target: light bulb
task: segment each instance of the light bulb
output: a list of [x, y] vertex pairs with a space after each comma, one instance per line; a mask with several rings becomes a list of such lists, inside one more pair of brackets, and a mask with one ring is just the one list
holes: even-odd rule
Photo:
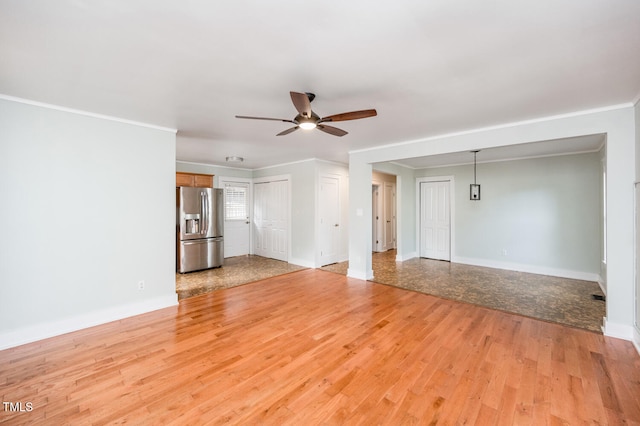
[[314, 122], [301, 122], [299, 125], [300, 128], [307, 130], [316, 128], [316, 123]]

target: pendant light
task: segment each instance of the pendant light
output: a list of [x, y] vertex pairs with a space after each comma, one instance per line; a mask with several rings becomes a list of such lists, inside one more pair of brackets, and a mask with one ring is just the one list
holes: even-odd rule
[[481, 199], [481, 196], [480, 185], [476, 183], [476, 157], [477, 153], [481, 150], [473, 150], [475, 151], [471, 151], [474, 155], [474, 183], [470, 185], [470, 200], [476, 201]]

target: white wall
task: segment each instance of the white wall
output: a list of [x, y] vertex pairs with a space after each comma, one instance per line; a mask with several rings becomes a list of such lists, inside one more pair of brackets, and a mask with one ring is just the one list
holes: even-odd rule
[[469, 184], [473, 182], [473, 164], [417, 170], [416, 177], [439, 176], [455, 176], [455, 217], [456, 239], [451, 261], [595, 281], [599, 279], [601, 238], [600, 223], [601, 172], [600, 153], [595, 153], [477, 164], [477, 181], [482, 187], [481, 201], [469, 200]]
[[[167, 131], [23, 103], [0, 98], [0, 222], [3, 226], [0, 250], [0, 349], [175, 304], [175, 208], [174, 204], [175, 156], [175, 133]], [[140, 280], [145, 282], [144, 290], [137, 289]]]
[[634, 109], [630, 104], [546, 118], [441, 136], [350, 153], [350, 206], [349, 275], [356, 278], [368, 277], [371, 272], [371, 221], [366, 218], [370, 216], [371, 194], [367, 189], [371, 181], [371, 164], [400, 159], [541, 141], [597, 134], [607, 135], [607, 242], [608, 259], [607, 268], [607, 316], [604, 326], [605, 334], [631, 340], [633, 333], [634, 299], [634, 266], [633, 233], [634, 210], [632, 185], [635, 178], [635, 140]]

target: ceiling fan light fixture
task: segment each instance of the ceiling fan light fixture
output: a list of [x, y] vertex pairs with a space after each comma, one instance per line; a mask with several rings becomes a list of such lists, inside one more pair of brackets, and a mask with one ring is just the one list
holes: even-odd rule
[[290, 92], [292, 102], [298, 113], [293, 120], [279, 118], [257, 117], [236, 115], [236, 118], [246, 119], [278, 121], [295, 124], [294, 126], [280, 132], [275, 136], [282, 136], [290, 134], [299, 129], [309, 130], [318, 129], [330, 135], [341, 137], [347, 135], [348, 132], [333, 126], [326, 125], [327, 122], [333, 122], [353, 120], [376, 116], [377, 114], [376, 110], [372, 109], [348, 112], [321, 117], [316, 114], [311, 108], [311, 102], [315, 98], [314, 94], [308, 92], [304, 93], [294, 92]]

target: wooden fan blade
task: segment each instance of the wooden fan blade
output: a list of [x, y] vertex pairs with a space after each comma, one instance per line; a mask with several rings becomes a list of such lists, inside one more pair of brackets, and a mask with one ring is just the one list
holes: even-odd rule
[[349, 112], [327, 116], [322, 118], [319, 122], [332, 122], [352, 120], [365, 118], [372, 117], [377, 115], [377, 111], [374, 109], [367, 109], [369, 110], [364, 110]]
[[276, 136], [281, 136], [286, 135], [295, 131], [299, 128], [299, 126], [295, 126], [295, 127], [290, 128], [283, 131], [277, 134]]
[[318, 124], [316, 128], [324, 132], [332, 135], [341, 137], [347, 134], [349, 133], [343, 130], [332, 126], [322, 125]]
[[272, 121], [276, 121], [287, 122], [297, 124], [293, 121], [288, 119], [269, 118], [263, 117], [243, 116], [241, 116], [237, 115], [235, 116], [236, 118], [245, 119], [265, 120]]
[[311, 113], [312, 114], [310, 101], [306, 93], [290, 92], [291, 99], [296, 109], [300, 115], [307, 117], [311, 117]]

